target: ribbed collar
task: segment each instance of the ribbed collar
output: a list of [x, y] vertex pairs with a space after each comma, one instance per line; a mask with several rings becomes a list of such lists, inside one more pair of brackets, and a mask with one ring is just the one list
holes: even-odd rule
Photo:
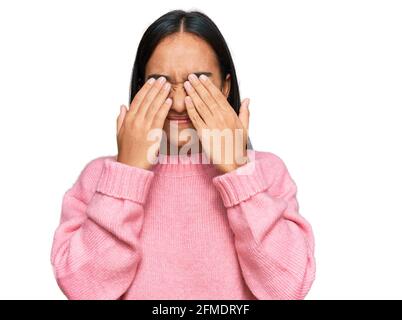
[[[204, 151], [187, 154], [179, 154], [167, 155], [159, 153], [157, 162], [149, 169], [154, 172], [156, 175], [181, 177], [199, 175], [207, 175], [213, 177], [222, 174], [211, 161], [209, 161]], [[254, 159], [257, 155], [255, 150], [247, 150], [250, 159]], [[117, 160], [117, 154], [112, 157]]]
[[182, 176], [205, 175], [215, 175], [219, 174], [219, 171], [213, 163], [208, 158], [204, 151], [187, 154], [176, 154], [168, 155], [159, 153], [157, 162], [153, 166], [151, 170], [157, 175], [168, 176]]

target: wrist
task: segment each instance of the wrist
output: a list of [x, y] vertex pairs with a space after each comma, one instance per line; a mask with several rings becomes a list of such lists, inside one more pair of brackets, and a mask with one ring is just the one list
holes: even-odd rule
[[146, 170], [150, 170], [152, 166], [153, 165], [148, 162], [144, 161], [132, 160], [127, 159], [123, 156], [118, 155], [116, 161], [120, 163], [122, 163], [129, 166], [135, 167]]
[[222, 173], [228, 173], [238, 169], [239, 168], [245, 165], [250, 162], [250, 161], [249, 157], [243, 157], [241, 161], [236, 161], [232, 164], [225, 166], [221, 168]]

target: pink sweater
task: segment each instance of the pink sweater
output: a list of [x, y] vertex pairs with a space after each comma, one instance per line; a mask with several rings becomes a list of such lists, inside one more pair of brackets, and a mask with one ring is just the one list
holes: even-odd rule
[[[220, 174], [212, 163], [200, 163], [202, 154], [159, 156], [166, 163], [156, 163], [151, 171], [118, 163], [115, 156], [100, 157], [88, 163], [74, 184], [64, 195], [59, 226], [55, 231], [51, 255], [51, 262], [58, 285], [68, 299], [304, 299], [315, 278], [314, 240], [311, 225], [300, 215], [296, 196], [297, 188], [282, 160], [272, 153], [249, 150], [253, 161], [232, 172]], [[252, 169], [246, 174], [239, 175], [239, 170]]]

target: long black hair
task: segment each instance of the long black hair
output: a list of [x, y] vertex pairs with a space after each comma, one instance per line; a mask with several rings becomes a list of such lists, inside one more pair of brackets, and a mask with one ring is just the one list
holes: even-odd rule
[[[145, 67], [154, 50], [161, 40], [170, 35], [182, 31], [194, 34], [206, 41], [214, 50], [219, 61], [221, 80], [224, 81], [229, 72], [231, 81], [230, 90], [227, 100], [238, 115], [241, 103], [238, 83], [234, 64], [227, 44], [223, 36], [214, 22], [206, 15], [199, 11], [193, 11], [173, 10], [161, 16], [148, 27], [143, 35], [138, 47], [132, 72], [129, 97], [129, 105], [133, 99], [145, 82]], [[246, 148], [252, 149], [250, 139]]]

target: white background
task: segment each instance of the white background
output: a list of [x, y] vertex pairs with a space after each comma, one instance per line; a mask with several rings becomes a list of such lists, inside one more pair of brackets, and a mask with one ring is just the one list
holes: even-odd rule
[[127, 103], [130, 77], [138, 42], [146, 28], [161, 15], [172, 9], [198, 9], [210, 16], [220, 28], [231, 50], [237, 71], [242, 99], [250, 97], [250, 137], [255, 150], [274, 152], [284, 160], [297, 185], [300, 211], [312, 224], [316, 240], [317, 277], [307, 299], [401, 299], [402, 275], [401, 143], [402, 73], [402, 6], [400, 1], [255, 1], [237, 4], [232, 1], [67, 1], [2, 1], [0, 5], [0, 115], [1, 153], [0, 178], [0, 299], [65, 299], [54, 279], [50, 262], [50, 255], [53, 233], [58, 223], [63, 193], [71, 186], [86, 163], [98, 156], [116, 154], [115, 121], [120, 104]]

